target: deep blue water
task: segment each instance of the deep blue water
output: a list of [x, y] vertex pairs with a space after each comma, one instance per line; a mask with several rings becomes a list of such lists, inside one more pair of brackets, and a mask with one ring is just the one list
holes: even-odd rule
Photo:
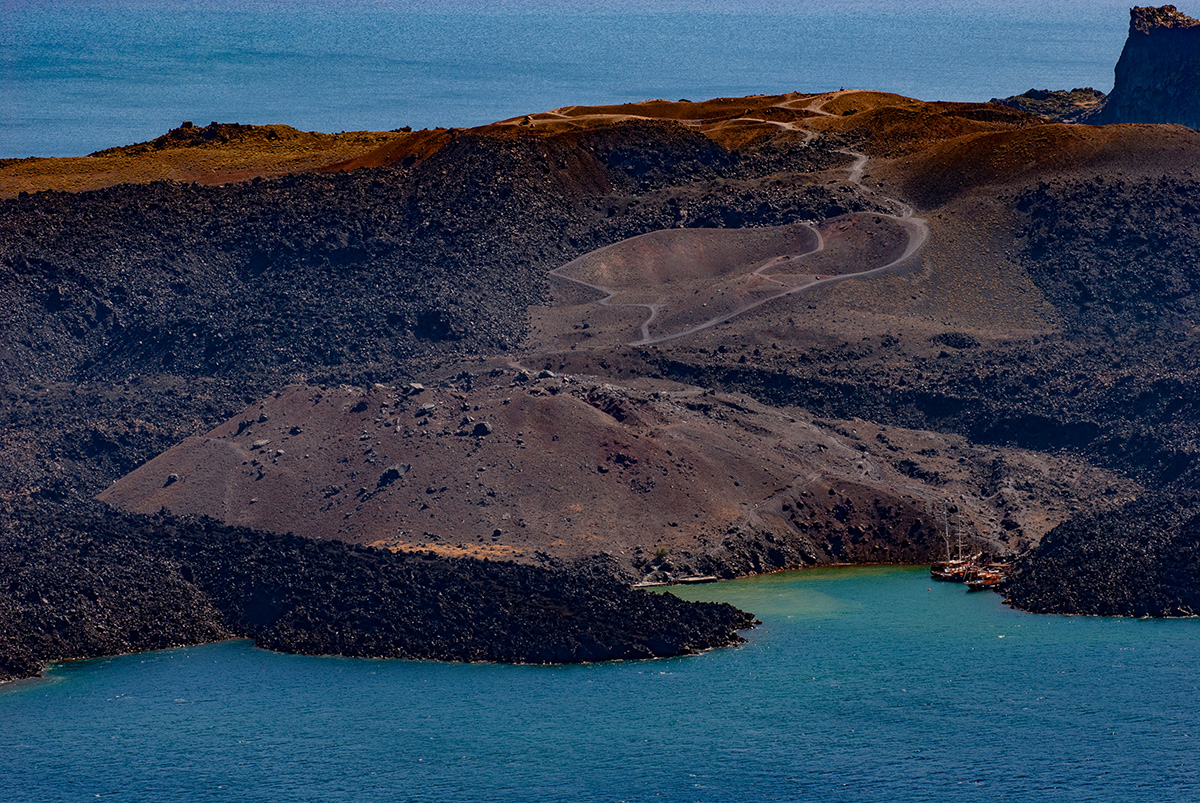
[[1200, 798], [1200, 710], [1200, 622], [1053, 617], [1012, 612], [991, 593], [967, 595], [961, 586], [930, 583], [923, 569], [868, 568], [807, 571], [685, 589], [680, 595], [728, 600], [754, 611], [764, 622], [743, 646], [683, 659], [569, 667], [525, 667], [300, 657], [269, 653], [240, 642], [55, 666], [44, 679], [0, 687], [0, 799], [7, 801], [614, 801], [1194, 801]]
[[[886, 90], [927, 99], [970, 101], [1019, 93], [1031, 87], [1066, 88], [1089, 85], [1108, 91], [1128, 26], [1128, 0], [668, 0], [650, 3], [633, 0], [498, 0], [329, 0], [0, 0], [0, 157], [76, 155], [157, 136], [187, 118], [196, 122], [288, 123], [302, 129], [328, 131], [474, 125], [563, 105], [723, 96], [854, 87]], [[1180, 10], [1200, 15], [1200, 0], [1179, 0]]]

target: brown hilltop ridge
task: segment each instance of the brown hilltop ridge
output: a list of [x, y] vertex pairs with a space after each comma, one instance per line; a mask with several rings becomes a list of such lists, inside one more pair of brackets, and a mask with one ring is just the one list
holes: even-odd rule
[[351, 162], [365, 154], [419, 137], [405, 132], [347, 132], [332, 134], [300, 131], [288, 125], [249, 125], [214, 122], [203, 127], [186, 122], [151, 141], [104, 149], [84, 157], [0, 159], [0, 198], [15, 197], [18, 193], [52, 190], [77, 192], [124, 184], [136, 184], [165, 180], [213, 185], [322, 170], [338, 164]]
[[[891, 115], [905, 109], [904, 128], [919, 118], [923, 130], [904, 134], [909, 138], [925, 139], [1029, 124], [1037, 119], [1028, 114], [985, 104], [930, 103], [881, 92], [849, 91], [829, 93], [790, 93], [714, 99], [697, 102], [656, 100], [605, 106], [569, 106], [467, 129], [440, 128], [412, 131], [322, 133], [299, 131], [287, 125], [255, 126], [215, 122], [207, 126], [180, 126], [149, 142], [111, 148], [81, 157], [0, 160], [0, 198], [48, 190], [82, 191], [118, 185], [163, 180], [218, 185], [299, 173], [327, 173], [379, 167], [410, 168], [466, 138], [508, 142], [534, 137], [552, 152], [569, 150], [587, 136], [610, 132], [587, 147], [612, 147], [612, 140], [626, 139], [628, 126], [658, 127], [682, 136], [698, 135], [733, 153], [751, 153], [760, 147], [778, 148], [808, 141], [808, 131], [838, 131], [849, 118], [865, 112]], [[624, 150], [632, 154], [639, 146], [625, 142]], [[824, 105], [826, 114], [813, 111]]]
[[1115, 83], [1105, 105], [1091, 121], [1098, 124], [1121, 123], [1176, 123], [1200, 129], [1200, 22], [1179, 12], [1172, 4], [1160, 7], [1132, 7], [1129, 35], [1115, 70]]

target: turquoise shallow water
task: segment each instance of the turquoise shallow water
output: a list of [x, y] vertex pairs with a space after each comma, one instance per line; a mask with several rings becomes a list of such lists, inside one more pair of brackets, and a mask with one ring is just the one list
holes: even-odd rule
[[923, 569], [867, 568], [810, 571], [683, 589], [681, 596], [734, 601], [764, 620], [742, 647], [682, 659], [569, 667], [524, 667], [314, 658], [269, 653], [238, 642], [56, 666], [45, 679], [0, 687], [0, 795], [6, 801], [377, 801], [641, 801], [972, 801], [1195, 801], [1200, 795], [1197, 694], [1200, 683], [1200, 620], [1152, 621], [1034, 616], [1009, 610], [992, 594], [966, 594], [960, 586], [932, 585]]
[[[654, 97], [690, 99], [788, 91], [825, 91], [842, 86], [886, 90], [926, 99], [977, 101], [1021, 92], [1031, 87], [1067, 88], [1089, 85], [1108, 91], [1128, 26], [1127, 0], [666, 0], [652, 4], [627, 0], [328, 0], [0, 0], [0, 157], [76, 155], [157, 136], [183, 120], [286, 124], [321, 131], [474, 125], [563, 105], [634, 101]], [[1181, 11], [1200, 15], [1200, 0], [1177, 0]]]

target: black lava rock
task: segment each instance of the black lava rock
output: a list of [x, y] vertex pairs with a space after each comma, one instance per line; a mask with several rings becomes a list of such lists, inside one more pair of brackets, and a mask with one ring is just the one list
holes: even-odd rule
[[1191, 616], [1200, 614], [1200, 516], [1196, 512], [1196, 499], [1168, 495], [1154, 495], [1109, 513], [1081, 515], [1058, 526], [1020, 560], [1004, 592], [1011, 605], [1030, 611], [1046, 613], [1141, 616]]
[[528, 663], [576, 662], [672, 656], [739, 642], [738, 630], [753, 626], [753, 617], [728, 605], [690, 602], [632, 589], [611, 564], [598, 560], [552, 569], [509, 563], [392, 552], [231, 527], [204, 518], [132, 515], [94, 503], [66, 509], [42, 503], [0, 517], [0, 680], [32, 675], [44, 662], [199, 643], [240, 635], [268, 648], [294, 653]]

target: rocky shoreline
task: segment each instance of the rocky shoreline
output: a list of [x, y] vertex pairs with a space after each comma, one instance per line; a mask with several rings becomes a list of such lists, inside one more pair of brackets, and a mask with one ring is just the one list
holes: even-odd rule
[[1082, 516], [1053, 529], [1036, 548], [1020, 558], [1003, 592], [1012, 606], [1035, 613], [1144, 617], [1176, 617], [1200, 615], [1200, 517], [1195, 513], [1196, 500], [1170, 495], [1152, 495], [1113, 512]]
[[191, 645], [236, 637], [249, 638], [263, 648], [303, 654], [521, 663], [565, 663], [678, 656], [741, 642], [738, 631], [753, 627], [754, 617], [729, 605], [685, 602], [674, 597], [635, 590], [602, 558], [549, 569], [506, 562], [393, 552], [247, 530], [200, 518], [130, 515], [93, 502], [64, 511], [41, 506], [0, 520], [0, 681], [32, 676], [47, 662]]

